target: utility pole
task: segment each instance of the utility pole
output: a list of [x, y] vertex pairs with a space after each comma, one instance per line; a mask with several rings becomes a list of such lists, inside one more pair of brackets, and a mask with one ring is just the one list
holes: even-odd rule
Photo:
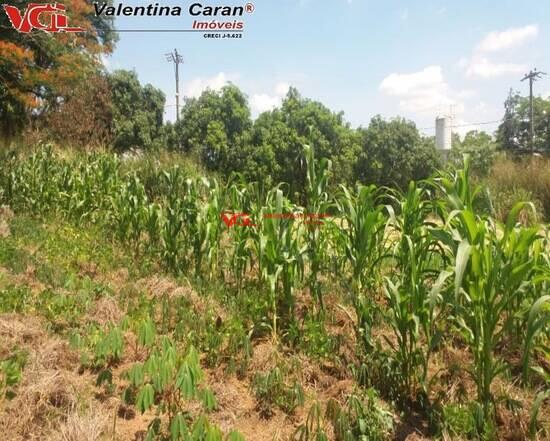
[[176, 48], [173, 52], [166, 54], [166, 58], [169, 63], [174, 63], [175, 67], [176, 89], [176, 116], [178, 122], [179, 120], [179, 64], [183, 64], [183, 58], [178, 52]]
[[533, 84], [536, 80], [541, 78], [542, 76], [547, 74], [543, 72], [539, 72], [535, 69], [530, 71], [528, 75], [527, 73], [521, 81], [525, 81], [525, 80], [529, 79], [530, 99], [530, 137], [531, 149], [533, 152], [535, 147], [534, 136], [534, 119], [533, 96]]

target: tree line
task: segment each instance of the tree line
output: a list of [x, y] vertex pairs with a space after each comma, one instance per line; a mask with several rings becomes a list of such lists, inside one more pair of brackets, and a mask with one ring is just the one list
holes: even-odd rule
[[[410, 179], [424, 179], [441, 163], [432, 137], [423, 136], [412, 122], [402, 118], [386, 119], [374, 116], [366, 127], [353, 128], [345, 120], [342, 112], [334, 112], [321, 103], [301, 96], [295, 88], [290, 89], [279, 107], [252, 118], [247, 96], [235, 85], [229, 84], [217, 91], [205, 90], [200, 97], [185, 99], [179, 121], [173, 124], [163, 120], [166, 98], [162, 91], [150, 85], [142, 85], [135, 72], [120, 70], [108, 73], [101, 62], [101, 57], [113, 51], [116, 41], [111, 19], [95, 16], [89, 1], [71, 0], [69, 7], [71, 23], [90, 30], [85, 34], [58, 34], [36, 33], [32, 38], [11, 30], [6, 17], [0, 16], [0, 136], [4, 141], [16, 139], [28, 142], [31, 133], [38, 133], [40, 138], [75, 147], [107, 146], [118, 152], [167, 148], [180, 151], [197, 159], [205, 168], [224, 177], [239, 172], [245, 179], [262, 181], [269, 186], [281, 182], [286, 182], [291, 193], [303, 191], [306, 177], [302, 154], [304, 145], [311, 145], [316, 156], [331, 159], [333, 173], [339, 182], [351, 184], [357, 181], [404, 188]], [[493, 137], [483, 132], [471, 131], [462, 140], [455, 135], [453, 158], [459, 158], [464, 151], [473, 154], [476, 172], [487, 173], [495, 150], [522, 151], [529, 146], [528, 117], [528, 99], [512, 91], [506, 101], [503, 121]], [[537, 150], [550, 152], [550, 99], [535, 98], [535, 139]], [[15, 0], [14, 4], [24, 10], [25, 2]]]

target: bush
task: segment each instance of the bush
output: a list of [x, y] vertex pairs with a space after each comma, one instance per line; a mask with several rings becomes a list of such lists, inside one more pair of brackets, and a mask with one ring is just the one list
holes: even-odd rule
[[514, 161], [510, 159], [501, 158], [496, 161], [487, 179], [487, 185], [492, 198], [493, 207], [495, 214], [500, 220], [504, 220], [511, 207], [520, 200], [527, 200], [535, 203], [540, 219], [546, 221], [550, 220], [550, 158], [532, 157]]

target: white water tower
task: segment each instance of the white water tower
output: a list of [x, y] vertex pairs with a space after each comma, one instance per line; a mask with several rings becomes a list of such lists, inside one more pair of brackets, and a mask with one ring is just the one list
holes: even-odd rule
[[440, 116], [436, 118], [436, 148], [441, 154], [446, 161], [450, 151], [452, 147], [452, 137], [451, 118], [448, 116]]

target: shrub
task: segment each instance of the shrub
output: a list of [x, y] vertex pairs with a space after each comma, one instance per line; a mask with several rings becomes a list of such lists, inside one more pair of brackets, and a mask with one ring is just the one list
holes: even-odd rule
[[492, 195], [495, 213], [503, 221], [509, 209], [517, 199], [530, 200], [540, 209], [541, 218], [547, 221], [550, 219], [550, 158], [531, 157], [515, 161], [505, 158], [501, 158], [496, 161], [487, 180], [488, 187]]

